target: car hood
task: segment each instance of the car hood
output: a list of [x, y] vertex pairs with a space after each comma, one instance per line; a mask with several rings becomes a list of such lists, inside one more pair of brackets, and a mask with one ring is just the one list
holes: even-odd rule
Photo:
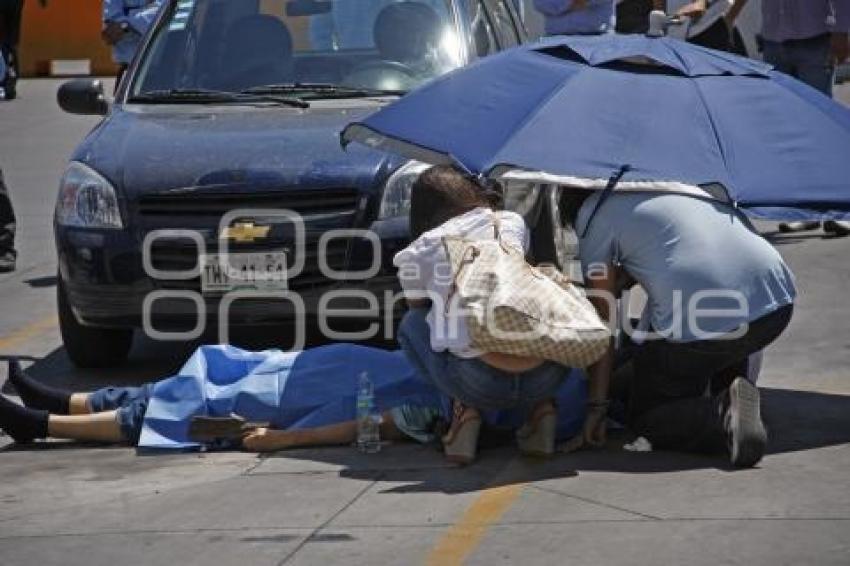
[[366, 100], [350, 101], [318, 101], [305, 110], [276, 106], [141, 105], [117, 106], [78, 150], [74, 158], [87, 164], [112, 181], [125, 197], [131, 199], [140, 195], [193, 188], [213, 190], [225, 186], [248, 191], [260, 184], [275, 188], [297, 187], [301, 188], [352, 187], [364, 191], [376, 190], [387, 174], [403, 162], [400, 158], [361, 147], [340, 148], [338, 133], [349, 122], [361, 119], [379, 108], [385, 102]]

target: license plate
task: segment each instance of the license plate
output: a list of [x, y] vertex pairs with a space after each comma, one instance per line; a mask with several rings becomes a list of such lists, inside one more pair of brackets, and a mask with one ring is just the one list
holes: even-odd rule
[[280, 291], [287, 289], [286, 266], [286, 252], [263, 252], [261, 253], [231, 253], [226, 256], [222, 254], [204, 254], [200, 256], [201, 278], [202, 293], [223, 293], [236, 290]]

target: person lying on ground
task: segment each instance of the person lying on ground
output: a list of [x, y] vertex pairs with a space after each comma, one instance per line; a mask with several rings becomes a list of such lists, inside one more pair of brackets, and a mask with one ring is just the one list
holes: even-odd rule
[[[614, 316], [614, 301], [626, 289], [637, 282], [649, 296], [639, 330], [629, 333], [635, 345], [633, 383], [629, 389], [627, 419], [634, 432], [647, 438], [655, 448], [699, 452], [727, 452], [734, 466], [753, 467], [763, 456], [767, 435], [761, 419], [758, 389], [746, 379], [748, 357], [776, 341], [790, 322], [796, 293], [794, 277], [777, 251], [757, 232], [746, 217], [730, 204], [683, 194], [615, 191], [605, 200], [598, 191], [577, 206], [576, 231], [579, 235], [579, 255], [591, 298], [603, 320]], [[605, 407], [613, 361], [613, 347], [605, 358], [590, 370], [589, 406]], [[604, 409], [589, 412], [590, 429], [604, 421]], [[604, 439], [604, 426], [596, 430]]]
[[394, 263], [399, 269], [399, 279], [410, 306], [401, 323], [398, 338], [400, 345], [422, 377], [453, 400], [451, 427], [443, 442], [446, 457], [454, 462], [469, 463], [474, 460], [481, 420], [480, 410], [516, 409], [527, 415], [527, 423], [516, 433], [520, 449], [524, 453], [545, 456], [551, 455], [555, 448], [555, 429], [558, 418], [552, 399], [570, 369], [553, 362], [477, 350], [472, 343], [458, 297], [453, 294], [454, 277], [444, 246], [443, 237], [458, 236], [470, 240], [491, 240], [498, 236], [504, 245], [527, 252], [530, 236], [523, 218], [514, 212], [501, 210], [503, 194], [498, 184], [485, 182], [469, 176], [450, 166], [440, 165], [424, 171], [412, 186], [410, 216], [411, 244], [395, 256]]
[[[45, 385], [23, 371], [17, 361], [9, 361], [9, 380], [26, 406], [21, 406], [0, 395], [0, 427], [19, 444], [47, 437], [106, 443], [122, 443], [149, 449], [193, 449], [202, 445], [191, 438], [189, 431], [193, 416], [227, 417], [234, 413], [250, 421], [267, 421], [269, 426], [246, 431], [240, 446], [246, 450], [264, 452], [305, 446], [342, 445], [355, 442], [357, 431], [355, 411], [358, 376], [365, 370], [374, 384], [376, 408], [382, 413], [381, 438], [387, 440], [413, 440], [423, 443], [437, 442], [447, 416], [442, 410], [446, 403], [430, 385], [421, 381], [403, 353], [349, 344], [334, 344], [292, 354], [280, 351], [250, 352], [227, 346], [205, 346], [198, 349], [176, 376], [137, 387], [107, 387], [91, 393], [66, 391]], [[583, 417], [585, 379], [576, 374], [566, 380], [556, 396], [559, 404], [566, 409], [558, 425], [558, 438], [570, 438], [579, 430]], [[483, 414], [486, 422], [496, 430], [517, 428], [521, 423], [518, 415], [503, 412]]]

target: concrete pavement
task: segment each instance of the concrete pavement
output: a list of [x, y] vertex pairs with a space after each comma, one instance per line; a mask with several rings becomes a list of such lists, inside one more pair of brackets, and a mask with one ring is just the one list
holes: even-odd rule
[[[0, 435], [0, 564], [170, 565], [177, 564], [452, 564], [646, 564], [847, 564], [850, 559], [850, 313], [845, 298], [850, 272], [850, 239], [825, 238], [821, 232], [772, 237], [798, 277], [802, 297], [790, 329], [768, 353], [762, 381], [766, 419], [772, 436], [768, 455], [757, 470], [730, 471], [719, 459], [668, 453], [633, 454], [621, 451], [622, 439], [614, 438], [606, 450], [558, 457], [550, 462], [526, 462], [507, 449], [483, 451], [481, 461], [466, 469], [448, 467], [433, 449], [411, 445], [392, 445], [378, 455], [362, 456], [349, 447], [287, 451], [261, 458], [239, 452], [140, 456], [130, 449], [53, 442], [22, 450]], [[54, 104], [55, 81], [27, 81], [21, 85], [21, 100], [0, 106], [0, 161], [9, 182], [22, 225], [20, 270], [0, 277], [0, 355], [30, 355], [34, 374], [45, 381], [83, 390], [112, 382], [133, 383], [162, 376], [177, 367], [191, 345], [179, 347], [138, 340], [127, 368], [84, 373], [70, 368], [55, 327], [55, 264], [50, 223], [56, 187], [69, 152], [96, 120], [63, 115]]]

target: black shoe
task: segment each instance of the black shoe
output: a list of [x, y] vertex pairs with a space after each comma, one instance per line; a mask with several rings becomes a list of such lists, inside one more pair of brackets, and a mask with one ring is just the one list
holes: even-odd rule
[[850, 235], [850, 222], [846, 221], [839, 221], [831, 220], [829, 221], [825, 221], [823, 225], [824, 231], [834, 234], [838, 236], [845, 236]]
[[7, 252], [0, 255], [0, 273], [6, 273], [14, 271], [16, 268], [16, 254], [13, 252]]
[[728, 396], [728, 405], [724, 414], [723, 423], [730, 452], [730, 459], [732, 464], [737, 467], [751, 467], [760, 461], [764, 454], [767, 440], [767, 434], [760, 416], [760, 398], [758, 388], [746, 379], [738, 376], [732, 383], [727, 392]]
[[780, 222], [778, 226], [779, 232], [788, 233], [813, 230], [818, 229], [821, 225], [819, 221], [795, 221], [791, 222]]
[[8, 380], [14, 387], [25, 406], [32, 409], [45, 410], [53, 414], [62, 415], [69, 415], [71, 393], [42, 383], [27, 374], [21, 367], [17, 359], [10, 359], [8, 363]]
[[48, 412], [31, 409], [21, 406], [0, 395], [0, 428], [10, 436], [18, 444], [30, 443], [35, 439], [46, 438], [48, 433], [48, 422], [49, 416]]

